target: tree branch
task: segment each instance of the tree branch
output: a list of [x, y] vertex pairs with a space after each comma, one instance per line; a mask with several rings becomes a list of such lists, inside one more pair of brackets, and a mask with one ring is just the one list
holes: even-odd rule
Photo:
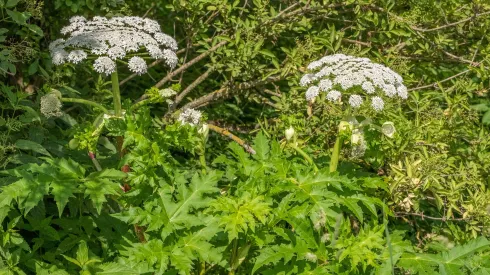
[[162, 86], [176, 75], [184, 71], [190, 67], [191, 66], [203, 59], [219, 48], [227, 44], [229, 42], [227, 41], [221, 41], [221, 42], [212, 47], [205, 52], [196, 57], [178, 68], [174, 71], [168, 74], [156, 84], [155, 83], [155, 87], [159, 88], [162, 87]]
[[234, 141], [244, 148], [248, 153], [252, 154], [256, 154], [255, 150], [249, 145], [244, 141], [238, 137], [234, 135], [227, 130], [223, 128], [221, 128], [215, 125], [207, 123], [209, 124], [206, 125], [210, 128], [209, 129], [214, 131], [233, 140]]
[[449, 221], [464, 221], [468, 219], [460, 218], [454, 218], [438, 217], [434, 217], [425, 215], [422, 213], [417, 213], [399, 212], [395, 212], [395, 217], [412, 216], [417, 216], [422, 218], [422, 220], [426, 219], [433, 220], [444, 221], [442, 222]]
[[262, 80], [257, 80], [249, 82], [240, 83], [239, 85], [230, 87], [224, 87], [209, 94], [203, 96], [193, 101], [186, 104], [182, 109], [193, 108], [197, 108], [202, 106], [218, 98], [224, 98], [231, 94], [232, 94], [232, 90], [235, 91], [239, 91], [244, 90], [261, 85], [266, 83], [273, 82], [280, 80], [280, 76], [267, 77], [269, 78]]
[[214, 67], [210, 67], [207, 71], [196, 79], [178, 95], [175, 100], [174, 105], [175, 106], [181, 102], [185, 96], [189, 93], [196, 87], [205, 80], [206, 80], [209, 76], [215, 69]]
[[433, 28], [427, 29], [421, 28], [417, 26], [409, 26], [413, 29], [417, 31], [424, 32], [438, 31], [439, 30], [457, 25], [470, 21], [482, 16], [490, 14], [490, 11], [487, 12], [479, 13], [465, 19], [455, 22], [451, 23], [441, 26]]
[[434, 83], [427, 85], [417, 87], [409, 89], [408, 90], [408, 91], [412, 91], [419, 90], [427, 88], [436, 88], [439, 82], [440, 83], [445, 82], [460, 76], [465, 74], [471, 70], [468, 69], [464, 71], [452, 76]]

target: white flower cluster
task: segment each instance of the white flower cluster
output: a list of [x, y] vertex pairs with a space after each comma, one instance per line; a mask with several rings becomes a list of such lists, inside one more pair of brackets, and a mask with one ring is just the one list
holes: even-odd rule
[[201, 116], [202, 115], [200, 111], [191, 108], [184, 110], [179, 116], [178, 121], [182, 123], [183, 124], [189, 124], [193, 126], [197, 125], [199, 123]]
[[[150, 19], [137, 17], [114, 17], [110, 19], [103, 17], [95, 16], [92, 21], [80, 16], [75, 16], [70, 19], [70, 24], [61, 29], [61, 33], [68, 37], [65, 39], [58, 39], [52, 42], [49, 47], [53, 63], [59, 65], [69, 62], [77, 64], [88, 58], [88, 54], [100, 56], [94, 62], [94, 68], [98, 73], [110, 74], [114, 72], [116, 67], [115, 59], [124, 59], [128, 54], [139, 52], [143, 47], [148, 54], [155, 59], [164, 59], [166, 63], [169, 67], [174, 68], [177, 64], [178, 58], [175, 52], [177, 49], [177, 42], [171, 37], [165, 34], [160, 31], [160, 25], [155, 21]], [[131, 71], [140, 75], [146, 73], [147, 69], [147, 65], [144, 59], [140, 57], [134, 56], [129, 59], [128, 66]]]
[[403, 84], [403, 80], [400, 75], [385, 66], [371, 62], [368, 58], [361, 58], [339, 54], [326, 56], [309, 64], [307, 69], [311, 72], [306, 74], [300, 79], [300, 85], [308, 88], [305, 95], [307, 100], [310, 101], [317, 97], [321, 92], [325, 92], [327, 100], [334, 102], [340, 101], [342, 96], [341, 91], [347, 92], [349, 89], [357, 87], [361, 91], [363, 95], [350, 93], [348, 101], [353, 108], [359, 108], [365, 101], [369, 101], [372, 108], [377, 111], [383, 110], [384, 106], [383, 95], [390, 98], [399, 97], [405, 100], [408, 96], [407, 88]]
[[55, 93], [49, 93], [41, 97], [40, 104], [40, 111], [44, 116], [48, 118], [53, 117], [59, 117], [63, 115], [63, 112], [61, 111], [62, 105], [59, 98], [58, 97]]

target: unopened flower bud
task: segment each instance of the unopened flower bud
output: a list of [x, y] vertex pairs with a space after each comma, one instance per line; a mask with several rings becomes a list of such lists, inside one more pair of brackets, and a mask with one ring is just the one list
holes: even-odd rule
[[339, 132], [342, 133], [340, 132], [350, 131], [352, 130], [353, 126], [352, 124], [346, 121], [341, 121], [339, 124]]
[[291, 125], [287, 130], [286, 128], [285, 135], [287, 141], [292, 140], [290, 139], [294, 136], [295, 132], [294, 128]]
[[205, 139], [206, 138], [207, 138], [209, 132], [209, 128], [207, 124], [205, 122], [200, 129], [199, 128], [198, 133], [203, 135]]
[[393, 122], [388, 122], [390, 121], [383, 123], [382, 127], [382, 133], [388, 137], [391, 138], [393, 137], [396, 131], [395, 127]]

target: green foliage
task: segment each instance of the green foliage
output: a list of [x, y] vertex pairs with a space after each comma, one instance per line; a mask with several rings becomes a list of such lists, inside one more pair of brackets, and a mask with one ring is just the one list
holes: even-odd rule
[[[165, 1], [81, 0], [0, 0], [0, 274], [411, 274], [490, 274], [490, 208], [489, 173], [490, 169], [489, 26], [490, 5], [486, 1], [432, 0], [237, 1], [191, 0]], [[112, 83], [107, 76], [97, 75], [88, 63], [53, 67], [49, 54], [48, 43], [59, 37], [60, 30], [72, 15], [105, 16], [134, 15], [158, 20], [164, 32], [177, 39], [179, 63], [173, 72], [155, 62], [147, 74], [136, 77], [121, 66], [118, 71], [124, 116], [114, 117]], [[340, 104], [331, 104], [320, 96], [313, 104], [306, 103], [299, 80], [309, 62], [336, 52], [369, 58], [402, 74], [410, 95], [406, 103], [388, 102], [382, 114], [367, 110], [349, 113]], [[40, 113], [40, 97], [54, 91], [63, 102], [63, 116], [48, 118]], [[339, 122], [355, 118], [361, 125], [367, 147], [364, 155], [355, 154], [354, 129], [339, 132]], [[184, 109], [192, 107], [204, 112], [199, 126], [181, 125], [176, 118]], [[342, 142], [337, 172], [328, 172], [336, 137]], [[381, 125], [389, 120], [397, 130], [393, 135], [384, 135]], [[294, 139], [284, 140], [284, 131], [294, 127]]]

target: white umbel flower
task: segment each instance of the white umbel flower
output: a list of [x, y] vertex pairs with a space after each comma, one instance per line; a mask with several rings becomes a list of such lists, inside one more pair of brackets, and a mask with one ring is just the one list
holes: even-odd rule
[[329, 91], [326, 97], [328, 101], [334, 102], [339, 101], [341, 97], [341, 92], [340, 92], [336, 90], [333, 90]]
[[126, 56], [126, 52], [123, 48], [119, 46], [115, 46], [107, 50], [107, 54], [110, 58], [114, 60], [118, 59], [122, 59]]
[[305, 95], [307, 101], [311, 101], [312, 100], [318, 96], [320, 90], [319, 87], [315, 86], [310, 86]]
[[[306, 96], [308, 100], [312, 101], [320, 93], [315, 93], [316, 88], [311, 91], [311, 87], [319, 87], [320, 92], [326, 92], [328, 101], [338, 101], [337, 93], [330, 93], [334, 90], [337, 90], [343, 94], [350, 96], [349, 102], [352, 107], [357, 108], [362, 104], [363, 98], [372, 102], [371, 106], [377, 111], [384, 109], [384, 97], [406, 99], [408, 96], [407, 89], [403, 84], [403, 80], [401, 76], [389, 68], [379, 64], [373, 63], [367, 58], [362, 58], [340, 54], [333, 54], [312, 62], [307, 66], [308, 71], [300, 80], [300, 85], [307, 88]], [[354, 93], [361, 93], [356, 95]]]
[[384, 102], [381, 97], [377, 96], [371, 98], [371, 104], [372, 108], [376, 111], [382, 111], [384, 107]]
[[77, 64], [81, 62], [87, 58], [87, 54], [85, 51], [81, 50], [73, 50], [75, 51], [71, 51], [68, 55], [67, 60], [72, 63]]
[[[96, 16], [91, 21], [81, 16], [75, 16], [70, 19], [70, 24], [61, 29], [61, 34], [66, 35], [66, 39], [58, 39], [52, 42], [49, 47], [54, 65], [60, 65], [68, 61], [76, 64], [87, 58], [81, 55], [79, 51], [89, 52], [95, 55], [106, 56], [114, 60], [126, 58], [127, 54], [140, 51], [149, 53], [152, 58], [157, 59], [163, 59], [167, 65], [173, 69], [176, 66], [178, 59], [175, 52], [177, 49], [177, 42], [171, 37], [161, 32], [159, 23], [151, 19], [136, 17], [115, 17], [108, 19], [104, 17]], [[132, 64], [138, 68], [137, 72], [147, 72], [143, 68], [142, 63], [138, 61]]]
[[63, 115], [63, 112], [61, 111], [62, 105], [58, 97], [55, 93], [50, 93], [41, 97], [40, 104], [40, 111], [44, 116], [48, 118], [53, 117], [59, 117]]
[[359, 95], [354, 95], [356, 94], [352, 95], [351, 95], [349, 99], [349, 104], [354, 108], [359, 108], [363, 102], [363, 100], [361, 96]]
[[51, 55], [52, 57], [52, 61], [54, 65], [61, 65], [65, 63], [68, 56], [68, 53], [63, 49], [56, 48], [56, 49], [52, 51]]
[[103, 56], [98, 58], [97, 58], [94, 62], [93, 66], [95, 71], [102, 74], [109, 75], [116, 71], [116, 66], [115, 62], [108, 57]]
[[128, 63], [129, 70], [139, 75], [141, 75], [147, 72], [147, 65], [144, 59], [140, 57], [135, 56], [130, 59]]
[[178, 121], [182, 123], [183, 124], [189, 124], [193, 126], [197, 125], [199, 122], [202, 115], [200, 111], [190, 108], [185, 110], [179, 115]]

